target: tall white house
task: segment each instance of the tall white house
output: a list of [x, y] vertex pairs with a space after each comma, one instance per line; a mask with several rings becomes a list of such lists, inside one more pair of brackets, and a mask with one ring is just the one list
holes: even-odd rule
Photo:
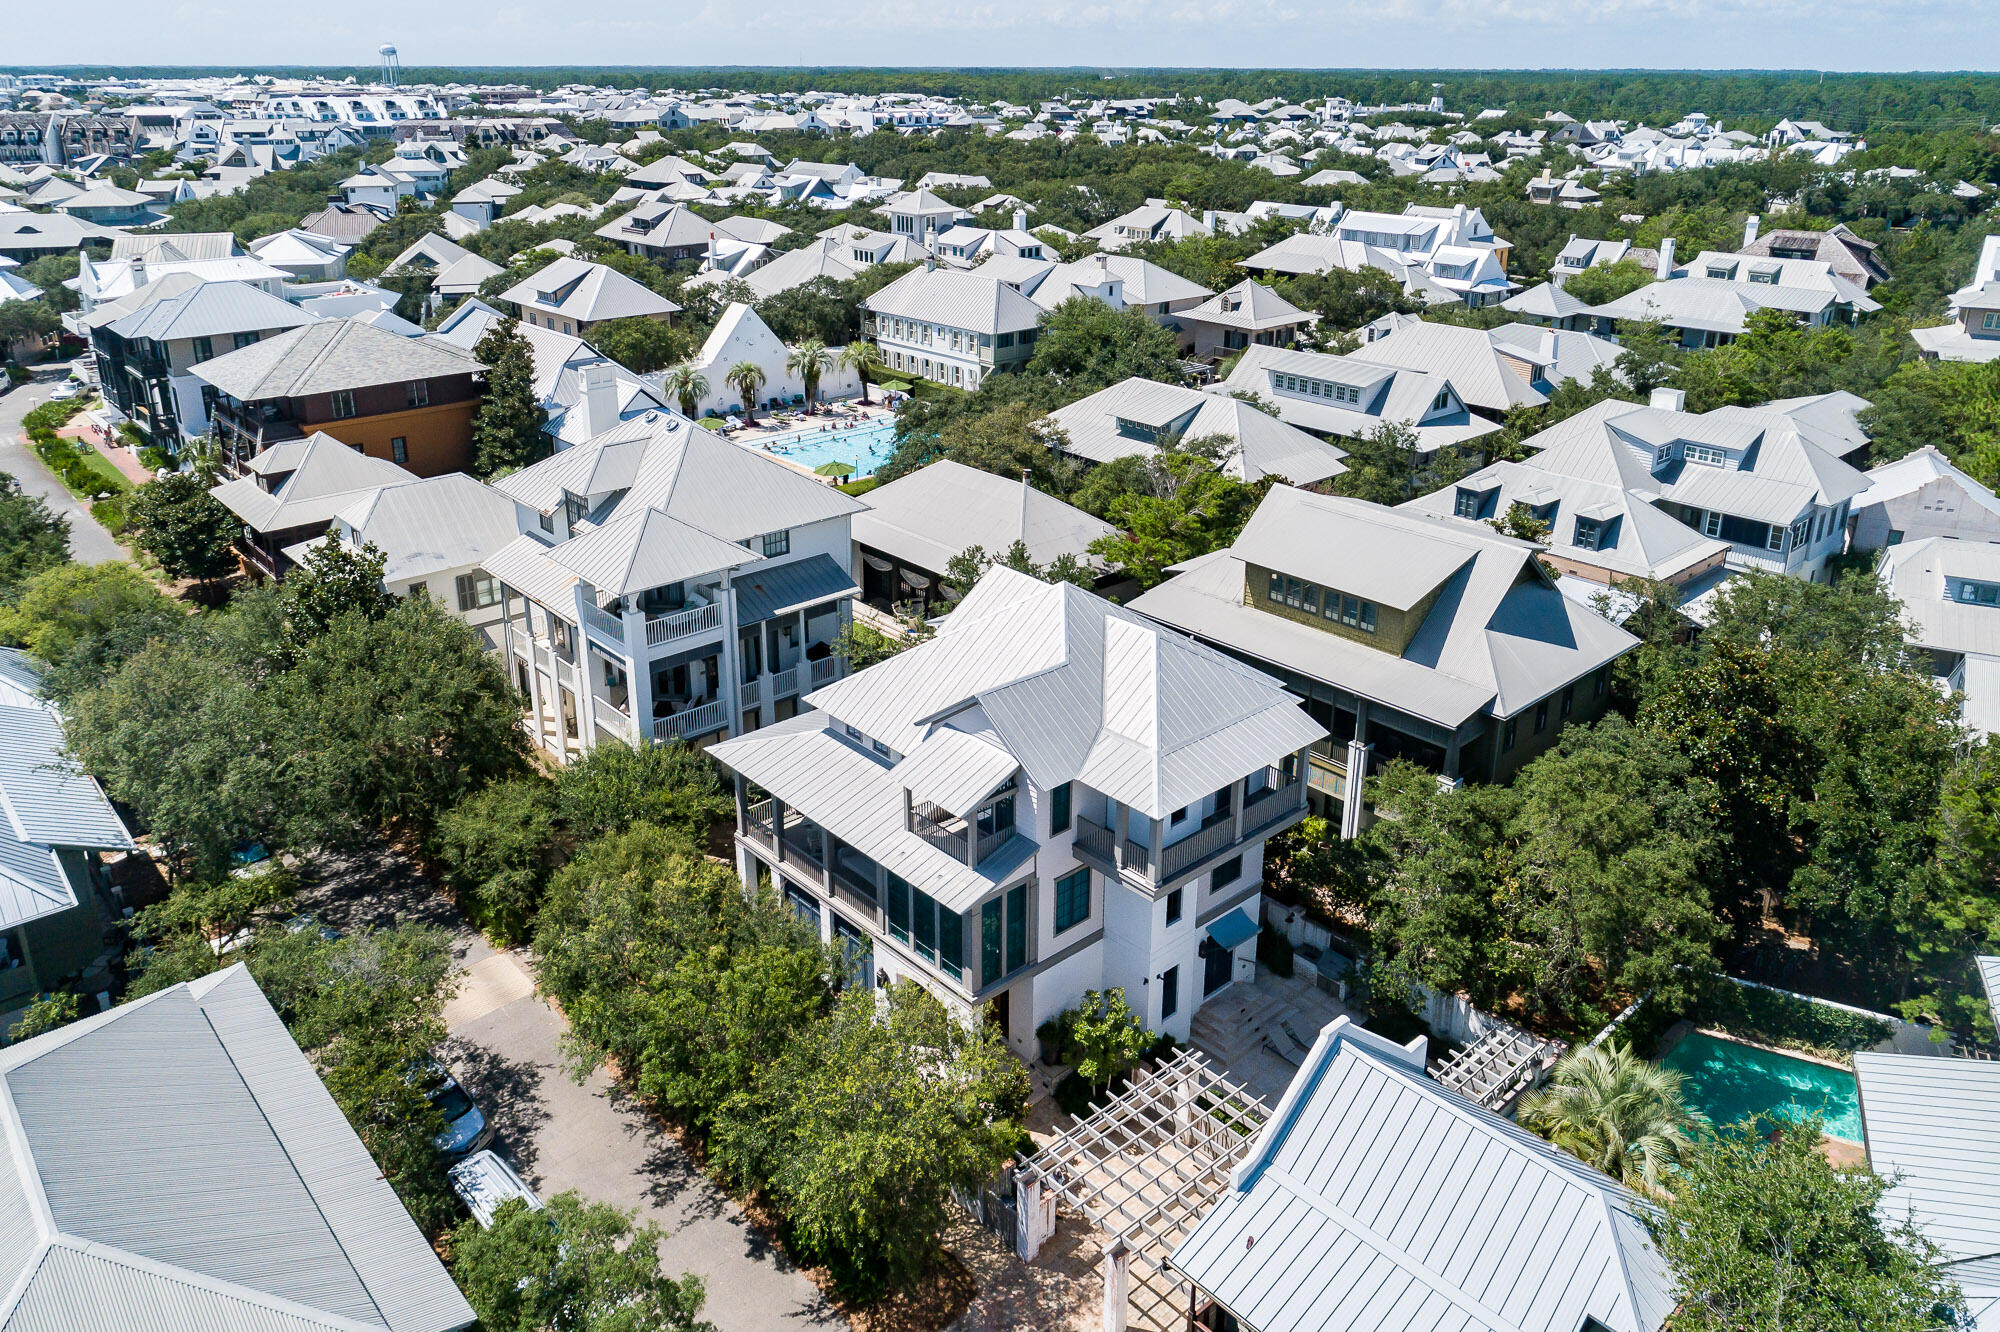
[[831, 647], [851, 616], [850, 519], [861, 503], [785, 464], [725, 440], [668, 410], [644, 412], [494, 484], [515, 506], [521, 535], [485, 559], [485, 571], [500, 582], [500, 647], [510, 675], [532, 701], [531, 732], [549, 754], [566, 760], [609, 738], [633, 745], [649, 740], [709, 741], [793, 716], [804, 693], [840, 678], [841, 662]]
[[1266, 840], [1305, 815], [1304, 755], [1326, 733], [1272, 677], [1082, 590], [997, 568], [984, 575], [932, 639], [809, 695], [810, 711], [709, 749], [736, 776], [738, 868], [747, 885], [765, 876], [831, 941], [847, 941], [868, 984], [915, 979], [965, 1018], [990, 1017], [1024, 1059], [1032, 1057], [1035, 1028], [1096, 988], [1119, 987], [1150, 1028], [1187, 1039], [1194, 1012], [1226, 987], [1253, 976]]

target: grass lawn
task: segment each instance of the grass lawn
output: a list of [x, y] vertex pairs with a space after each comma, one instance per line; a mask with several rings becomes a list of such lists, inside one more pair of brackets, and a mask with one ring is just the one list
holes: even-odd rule
[[93, 450], [82, 455], [83, 462], [93, 473], [102, 476], [118, 492], [128, 492], [135, 489], [133, 482], [108, 459], [99, 452]]

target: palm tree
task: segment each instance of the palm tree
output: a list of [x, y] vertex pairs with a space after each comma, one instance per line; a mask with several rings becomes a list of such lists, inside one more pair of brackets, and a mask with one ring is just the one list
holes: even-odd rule
[[787, 361], [787, 370], [802, 380], [808, 411], [816, 405], [819, 384], [824, 374], [834, 366], [835, 358], [822, 341], [813, 338], [803, 343], [792, 351]]
[[690, 364], [683, 363], [669, 370], [663, 378], [663, 388], [668, 394], [676, 399], [683, 415], [693, 419], [698, 407], [700, 399], [708, 393], [710, 386], [705, 377]]
[[1525, 1097], [1517, 1114], [1517, 1121], [1534, 1133], [1630, 1187], [1657, 1190], [1665, 1173], [1691, 1146], [1690, 1132], [1693, 1120], [1682, 1099], [1683, 1075], [1636, 1057], [1629, 1046], [1592, 1046], [1572, 1051], [1557, 1063], [1548, 1086]]
[[744, 408], [747, 421], [754, 422], [754, 411], [757, 395], [767, 378], [761, 367], [754, 362], [745, 360], [736, 364], [724, 376], [725, 382], [738, 391]]
[[876, 344], [856, 339], [843, 348], [839, 356], [839, 363], [842, 368], [854, 370], [862, 386], [864, 402], [871, 373], [883, 367]]

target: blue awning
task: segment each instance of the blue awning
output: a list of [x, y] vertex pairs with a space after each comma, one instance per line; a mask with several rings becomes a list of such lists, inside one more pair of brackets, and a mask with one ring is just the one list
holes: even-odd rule
[[1207, 936], [1217, 947], [1231, 951], [1257, 934], [1259, 928], [1241, 907], [1230, 910], [1207, 926]]

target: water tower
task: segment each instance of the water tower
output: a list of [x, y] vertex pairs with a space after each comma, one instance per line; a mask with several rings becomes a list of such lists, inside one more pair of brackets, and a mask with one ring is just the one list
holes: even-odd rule
[[397, 49], [393, 44], [385, 44], [378, 48], [381, 62], [380, 77], [382, 83], [391, 88], [399, 87], [400, 65]]

